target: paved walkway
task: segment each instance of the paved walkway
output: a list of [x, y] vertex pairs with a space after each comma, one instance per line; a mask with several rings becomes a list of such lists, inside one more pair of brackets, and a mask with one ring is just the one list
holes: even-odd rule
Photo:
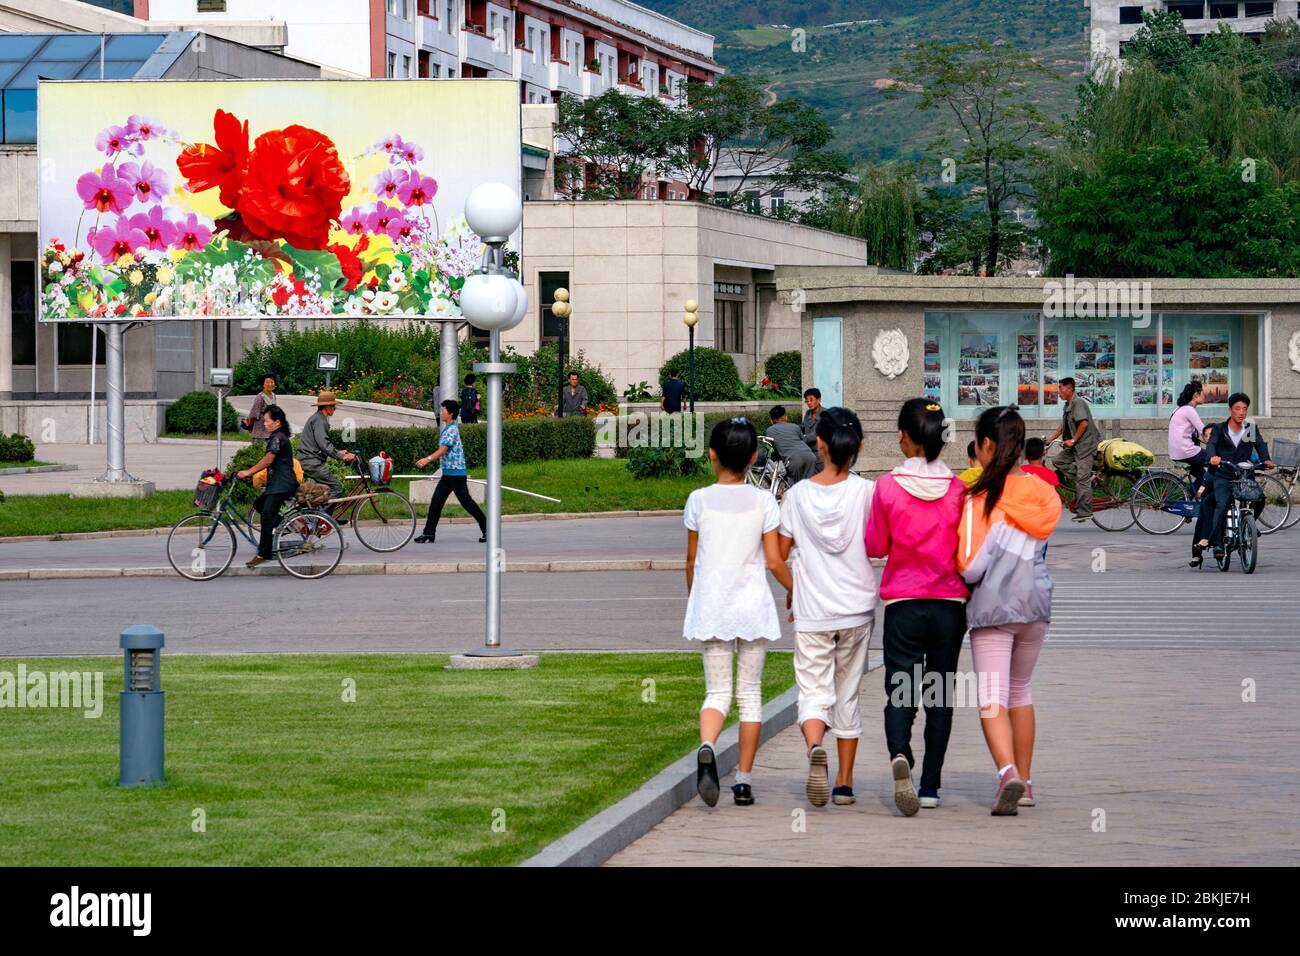
[[[216, 464], [216, 441], [188, 440], [126, 445], [126, 464], [128, 472], [137, 478], [154, 482], [158, 491], [193, 488], [201, 471]], [[8, 495], [41, 495], [66, 494], [72, 485], [96, 479], [106, 471], [106, 449], [104, 445], [61, 444], [37, 444], [35, 458], [46, 463], [77, 465], [76, 471], [0, 476], [0, 488]], [[226, 463], [247, 443], [223, 441], [222, 456]]]
[[[1130, 866], [1295, 865], [1300, 861], [1300, 820], [1293, 803], [1300, 784], [1295, 742], [1300, 736], [1300, 709], [1293, 692], [1300, 680], [1300, 656], [1295, 652], [1169, 650], [1075, 649], [1049, 638], [1033, 683], [1039, 735], [1033, 770], [1038, 805], [1006, 819], [989, 816], [994, 770], [972, 707], [957, 709], [944, 775], [943, 807], [903, 819], [894, 808], [880, 715], [885, 696], [881, 671], [866, 675], [863, 694], [864, 734], [856, 769], [856, 805], [813, 809], [803, 797], [806, 762], [798, 728], [784, 731], [760, 750], [753, 779], [758, 803], [748, 809], [732, 806], [725, 780], [722, 801], [710, 810], [697, 797], [609, 862], [621, 866], [869, 865], [888, 866], [1037, 864]], [[1258, 681], [1258, 702], [1242, 702], [1242, 681]], [[923, 752], [920, 717], [913, 736], [918, 758]], [[1104, 818], [1104, 833], [1093, 829]]]

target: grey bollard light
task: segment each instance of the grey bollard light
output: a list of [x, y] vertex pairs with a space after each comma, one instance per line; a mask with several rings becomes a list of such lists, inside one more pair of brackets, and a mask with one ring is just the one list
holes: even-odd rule
[[124, 683], [120, 698], [120, 786], [127, 787], [158, 785], [164, 783], [164, 694], [160, 687], [160, 651], [164, 644], [164, 633], [149, 625], [136, 625], [121, 632], [120, 645], [124, 652]]

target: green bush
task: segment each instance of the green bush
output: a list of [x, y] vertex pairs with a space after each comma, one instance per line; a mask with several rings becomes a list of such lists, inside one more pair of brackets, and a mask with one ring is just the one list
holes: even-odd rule
[[680, 447], [636, 447], [628, 450], [627, 457], [627, 467], [635, 479], [649, 479], [667, 477], [692, 476], [702, 472], [708, 467], [708, 460], [706, 456], [694, 457], [687, 456], [685, 449]]
[[[559, 379], [558, 350], [554, 344], [541, 346], [533, 355], [521, 355], [508, 348], [502, 360], [518, 365], [518, 371], [505, 378], [505, 404], [509, 410], [532, 411], [553, 409], [559, 400]], [[565, 372], [573, 370], [578, 372], [580, 384], [586, 388], [592, 408], [603, 404], [617, 404], [618, 395], [612, 382], [597, 365], [589, 362], [581, 349], [565, 363]], [[484, 383], [480, 383], [480, 393], [485, 392]]]
[[[554, 459], [590, 458], [594, 454], [596, 438], [594, 420], [585, 416], [560, 419], [541, 417], [507, 420], [502, 423], [502, 457], [505, 464]], [[394, 460], [394, 471], [414, 474], [416, 460], [435, 452], [438, 446], [439, 431], [431, 428], [361, 428], [356, 430], [354, 441], [346, 444], [349, 449], [360, 449], [366, 459], [385, 450]], [[468, 467], [483, 467], [486, 462], [486, 423], [459, 426]], [[333, 431], [330, 437], [337, 447], [344, 448], [341, 432]]]
[[773, 354], [764, 362], [764, 371], [767, 378], [778, 387], [783, 394], [801, 394], [802, 354], [797, 349]]
[[[216, 425], [216, 394], [208, 391], [193, 391], [178, 399], [166, 409], [166, 431], [185, 434], [214, 433]], [[227, 401], [223, 401], [222, 422], [223, 432], [234, 432], [238, 426], [238, 416], [232, 405]]]
[[23, 462], [35, 460], [35, 447], [28, 437], [20, 433], [15, 433], [7, 437], [0, 433], [0, 462]]
[[[225, 468], [225, 473], [232, 475], [257, 463], [266, 453], [265, 446], [259, 442], [252, 442], [234, 455]], [[248, 504], [257, 496], [258, 492], [249, 481], [240, 481], [236, 486], [231, 499], [239, 504]], [[341, 478], [356, 473], [354, 464], [331, 459], [328, 463], [330, 470]], [[292, 443], [295, 459], [297, 456], [298, 438], [294, 436]], [[337, 436], [333, 437], [337, 447], [343, 447], [338, 444]]]
[[[695, 347], [695, 396], [697, 401], [730, 401], [736, 398], [741, 382], [735, 362], [727, 353], [709, 347]], [[674, 369], [679, 371], [683, 381], [689, 383], [689, 349], [671, 357], [660, 369], [660, 381], [666, 380]]]

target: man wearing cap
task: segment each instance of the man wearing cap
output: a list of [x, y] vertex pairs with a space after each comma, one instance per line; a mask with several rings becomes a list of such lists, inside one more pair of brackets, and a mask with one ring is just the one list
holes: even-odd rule
[[351, 461], [356, 457], [350, 452], [338, 450], [328, 438], [329, 427], [328, 420], [336, 411], [336, 400], [333, 392], [325, 391], [317, 395], [316, 406], [317, 410], [307, 421], [299, 436], [297, 454], [304, 476], [329, 486], [332, 498], [342, 497], [343, 492], [342, 481], [328, 468], [328, 459], [332, 458], [344, 461]]

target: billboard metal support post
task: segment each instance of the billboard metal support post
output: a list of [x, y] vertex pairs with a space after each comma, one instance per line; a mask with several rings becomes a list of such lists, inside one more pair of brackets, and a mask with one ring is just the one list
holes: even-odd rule
[[106, 431], [107, 470], [100, 480], [106, 482], [133, 482], [137, 480], [125, 470], [125, 450], [124, 323], [113, 322], [106, 325]]
[[446, 400], [456, 400], [458, 396], [458, 357], [457, 323], [453, 321], [441, 321], [440, 326], [440, 369], [439, 374], [441, 385], [439, 403]]

